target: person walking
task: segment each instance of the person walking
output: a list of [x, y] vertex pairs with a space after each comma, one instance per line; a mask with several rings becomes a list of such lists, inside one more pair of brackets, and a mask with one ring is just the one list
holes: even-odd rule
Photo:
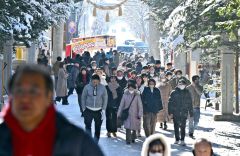
[[172, 88], [176, 88], [178, 84], [179, 79], [180, 80], [184, 80], [185, 81], [187, 86], [191, 84], [191, 83], [187, 78], [183, 76], [183, 74], [182, 70], [179, 70], [179, 69], [175, 71], [175, 77], [171, 79], [170, 83], [172, 87]]
[[187, 88], [191, 94], [193, 107], [193, 118], [189, 119], [189, 136], [194, 139], [194, 131], [198, 125], [200, 117], [200, 104], [201, 96], [203, 92], [203, 86], [200, 85], [200, 77], [197, 75], [196, 75], [192, 77], [192, 84], [189, 86]]
[[[193, 118], [193, 109], [191, 96], [190, 92], [186, 89], [187, 82], [183, 80], [179, 80], [178, 85], [175, 89], [171, 94], [169, 99], [168, 110], [170, 115], [173, 115], [174, 128], [175, 134], [175, 140], [176, 138], [175, 144], [179, 144], [179, 142], [181, 139], [180, 145], [185, 146], [185, 137], [186, 121], [189, 113], [191, 118], [192, 116]], [[181, 130], [181, 138], [180, 138], [179, 131], [179, 127]]]
[[167, 72], [164, 79], [161, 79], [159, 84], [159, 88], [161, 93], [161, 97], [163, 106], [163, 110], [160, 111], [158, 115], [158, 120], [160, 123], [160, 128], [164, 128], [162, 129], [167, 130], [168, 126], [167, 127], [167, 122], [170, 121], [170, 118], [168, 114], [168, 102], [170, 95], [172, 91], [172, 89], [171, 84], [170, 84], [168, 79], [166, 78], [172, 73]]
[[141, 153], [141, 156], [170, 156], [171, 150], [170, 145], [168, 143], [167, 139], [164, 135], [160, 134], [155, 134], [153, 135], [152, 135], [146, 139], [143, 145]]
[[86, 85], [89, 84], [91, 76], [90, 78], [90, 76], [88, 72], [87, 71], [86, 67], [82, 67], [79, 74], [78, 75], [76, 79], [76, 89], [78, 96], [78, 104], [79, 102], [80, 111], [82, 114], [82, 118], [83, 116], [83, 111], [81, 103], [81, 99], [83, 90]]
[[143, 118], [143, 126], [145, 133], [146, 137], [148, 137], [153, 134], [154, 134], [157, 120], [157, 115], [159, 112], [159, 111], [163, 109], [161, 97], [160, 91], [157, 87], [156, 89], [156, 81], [153, 79], [149, 79], [147, 88], [146, 86], [142, 94], [143, 110], [144, 113]]
[[124, 72], [122, 70], [118, 70], [117, 73], [117, 81], [121, 88], [123, 89], [127, 87], [127, 81], [125, 77], [124, 76]]
[[115, 76], [111, 76], [108, 84], [106, 87], [108, 95], [108, 102], [106, 112], [106, 120], [107, 136], [110, 137], [111, 137], [111, 132], [115, 138], [116, 136], [117, 138], [117, 133], [116, 135], [117, 129], [117, 112], [120, 104], [121, 98], [122, 90], [120, 86], [117, 82], [117, 77]]
[[76, 80], [80, 70], [79, 69], [79, 64], [77, 63], [75, 63], [73, 67], [72, 66], [71, 71], [68, 78], [69, 79], [69, 83], [67, 84], [69, 84], [68, 89], [69, 87], [68, 96], [72, 95], [74, 90], [76, 87]]
[[122, 114], [125, 109], [129, 108], [129, 113], [127, 118], [124, 122], [124, 126], [126, 130], [126, 143], [128, 144], [135, 143], [136, 135], [136, 131], [140, 130], [140, 122], [142, 115], [143, 117], [143, 112], [142, 103], [139, 91], [136, 90], [136, 82], [133, 80], [129, 80], [127, 85], [127, 89], [125, 91], [123, 96], [121, 100], [120, 106], [118, 110], [117, 117], [120, 118]]
[[55, 91], [56, 89], [58, 77], [59, 69], [60, 62], [62, 61], [62, 58], [61, 57], [57, 57], [57, 60], [54, 64], [52, 69], [53, 71], [54, 77]]
[[53, 103], [54, 85], [51, 76], [40, 66], [31, 64], [29, 65], [20, 66], [11, 78], [8, 87], [9, 99], [10, 103], [6, 109], [3, 117], [4, 121], [0, 125], [0, 156], [56, 156], [62, 155], [75, 156], [102, 156], [104, 155], [98, 146], [89, 135], [88, 135], [80, 128], [71, 123], [60, 113], [56, 109]]
[[105, 112], [107, 105], [108, 100], [108, 96], [107, 91], [104, 85], [100, 84], [100, 77], [96, 74], [94, 74], [91, 78], [91, 83], [85, 86], [83, 90], [81, 103], [83, 112], [85, 127], [86, 125], [86, 131], [91, 135], [92, 135], [91, 130], [92, 121], [94, 120], [95, 124], [95, 131], [94, 140], [98, 143], [100, 138], [100, 134], [102, 122], [104, 117], [105, 117]]
[[63, 62], [61, 62], [59, 66], [58, 80], [57, 82], [56, 97], [56, 102], [60, 102], [62, 99], [62, 103], [63, 105], [67, 105], [69, 104], [68, 101], [67, 85], [67, 81], [68, 75], [66, 71], [65, 66]]

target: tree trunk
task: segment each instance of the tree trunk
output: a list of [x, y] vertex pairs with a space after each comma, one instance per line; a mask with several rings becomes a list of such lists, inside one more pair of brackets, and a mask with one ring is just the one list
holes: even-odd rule
[[3, 71], [4, 77], [3, 75], [4, 79], [4, 83], [3, 81], [4, 87], [3, 85], [4, 93], [7, 94], [8, 94], [7, 89], [8, 81], [12, 75], [12, 61], [13, 45], [13, 37], [12, 39], [8, 40], [5, 42], [3, 51], [4, 53], [4, 61], [3, 59], [4, 65]]

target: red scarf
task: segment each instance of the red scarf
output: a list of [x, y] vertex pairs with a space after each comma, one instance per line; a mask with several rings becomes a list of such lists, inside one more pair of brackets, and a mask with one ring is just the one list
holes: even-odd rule
[[53, 155], [53, 151], [56, 133], [56, 111], [53, 105], [51, 105], [47, 111], [47, 112], [44, 118], [38, 126], [33, 131], [29, 132], [24, 131], [20, 126], [18, 122], [11, 112], [11, 108], [8, 109], [6, 114], [4, 117], [4, 119], [8, 127], [10, 128], [12, 136], [13, 150], [13, 155], [16, 156], [51, 156]]

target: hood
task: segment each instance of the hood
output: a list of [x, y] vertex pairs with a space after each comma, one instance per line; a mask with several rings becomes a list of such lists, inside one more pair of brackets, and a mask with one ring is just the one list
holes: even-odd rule
[[165, 149], [164, 156], [171, 156], [170, 151], [170, 146], [167, 142], [167, 140], [165, 136], [161, 134], [155, 134], [150, 136], [145, 140], [145, 141], [142, 148], [141, 156], [148, 156], [149, 144], [153, 141], [157, 139], [160, 139], [164, 145], [165, 147]]

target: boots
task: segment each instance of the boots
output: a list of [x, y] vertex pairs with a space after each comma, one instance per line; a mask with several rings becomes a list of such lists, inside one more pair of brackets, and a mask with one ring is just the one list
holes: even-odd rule
[[160, 128], [163, 128], [163, 123], [160, 123]]
[[62, 104], [63, 105], [69, 105], [68, 100], [68, 96], [64, 96], [66, 97], [63, 97]]
[[168, 127], [166, 122], [165, 120], [163, 129], [166, 130], [167, 130]]

